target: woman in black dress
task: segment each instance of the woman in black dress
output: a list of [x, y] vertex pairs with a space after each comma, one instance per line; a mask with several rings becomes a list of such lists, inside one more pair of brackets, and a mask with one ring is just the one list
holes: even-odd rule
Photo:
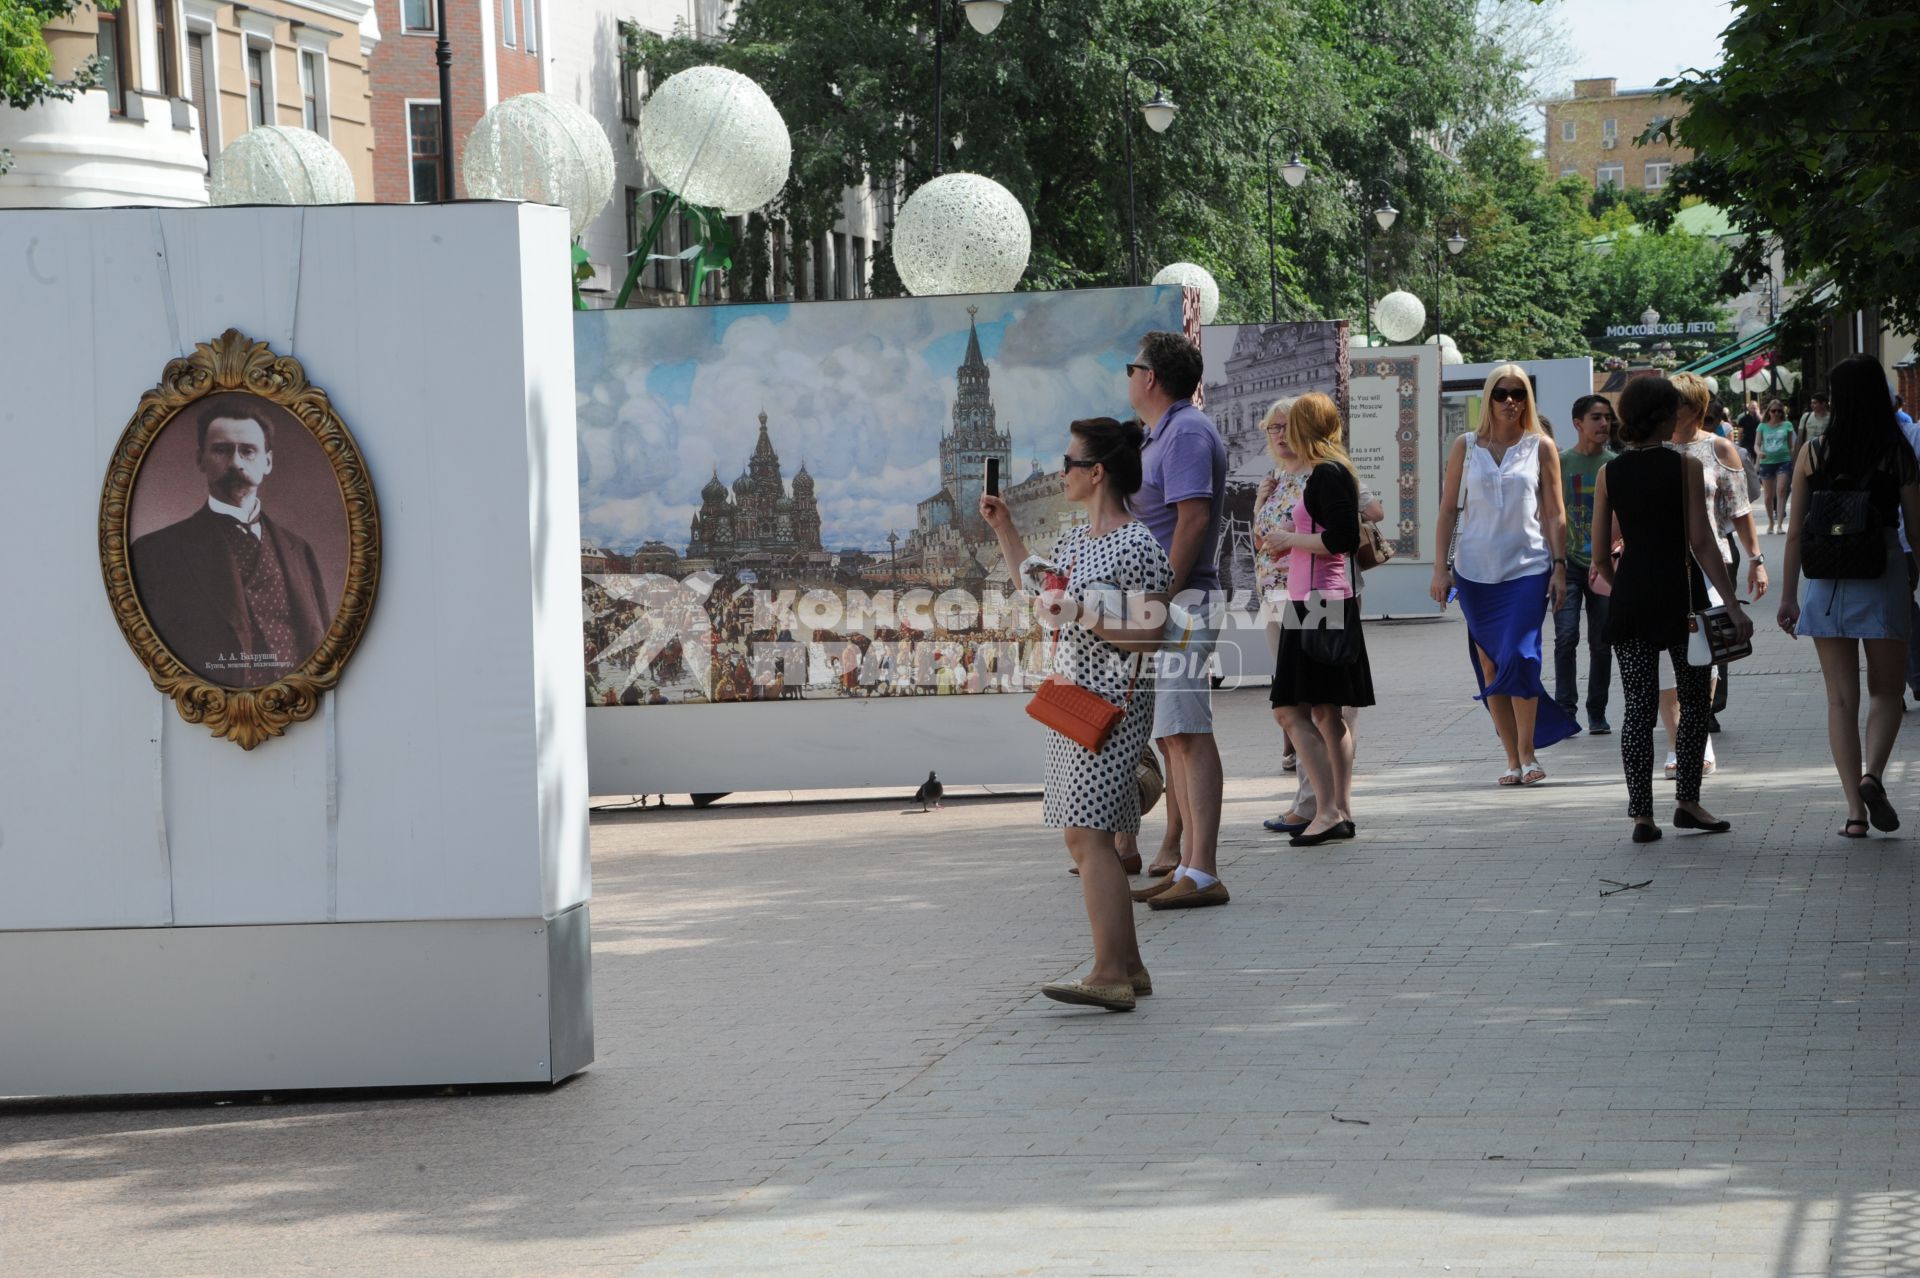
[[1741, 609], [1707, 514], [1704, 471], [1699, 459], [1662, 447], [1672, 434], [1681, 400], [1679, 390], [1665, 378], [1630, 381], [1619, 403], [1621, 455], [1602, 469], [1596, 491], [1593, 527], [1606, 528], [1617, 517], [1626, 548], [1617, 568], [1609, 556], [1595, 556], [1594, 566], [1612, 587], [1607, 634], [1619, 660], [1626, 707], [1620, 742], [1635, 843], [1660, 838], [1652, 807], [1653, 729], [1657, 714], [1660, 652], [1666, 652], [1677, 676], [1680, 707], [1675, 827], [1722, 833], [1731, 827], [1702, 808], [1699, 799], [1711, 701], [1710, 668], [1691, 666], [1687, 657], [1689, 614], [1707, 605], [1702, 570], [1724, 600], [1742, 638], [1751, 637], [1752, 625]]
[[[1354, 584], [1352, 553], [1359, 544], [1359, 486], [1352, 464], [1340, 443], [1340, 412], [1329, 397], [1316, 393], [1302, 396], [1288, 412], [1288, 448], [1313, 465], [1302, 494], [1288, 518], [1262, 542], [1269, 554], [1289, 553], [1288, 592], [1270, 701], [1312, 784], [1318, 805], [1312, 821], [1289, 841], [1295, 846], [1310, 846], [1356, 835], [1351, 809], [1353, 739], [1341, 709], [1375, 704]], [[1339, 641], [1330, 653], [1321, 644], [1330, 635]]]

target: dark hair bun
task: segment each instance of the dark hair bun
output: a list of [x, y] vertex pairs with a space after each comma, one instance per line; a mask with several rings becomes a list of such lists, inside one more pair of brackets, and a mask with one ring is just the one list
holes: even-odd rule
[[1143, 480], [1141, 452], [1145, 437], [1143, 427], [1136, 420], [1123, 423], [1108, 417], [1079, 419], [1070, 424], [1070, 432], [1084, 441], [1086, 458], [1104, 466], [1108, 486], [1117, 496], [1126, 497], [1138, 492]]

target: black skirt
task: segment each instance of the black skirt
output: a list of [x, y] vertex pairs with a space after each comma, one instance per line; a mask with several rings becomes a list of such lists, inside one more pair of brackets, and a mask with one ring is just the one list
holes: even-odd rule
[[1285, 606], [1292, 611], [1292, 623], [1282, 628], [1274, 678], [1270, 690], [1270, 703], [1276, 707], [1291, 705], [1328, 705], [1366, 707], [1376, 704], [1357, 598], [1345, 600], [1345, 621], [1358, 654], [1350, 664], [1331, 664], [1314, 659], [1304, 650], [1306, 605], [1291, 601]]

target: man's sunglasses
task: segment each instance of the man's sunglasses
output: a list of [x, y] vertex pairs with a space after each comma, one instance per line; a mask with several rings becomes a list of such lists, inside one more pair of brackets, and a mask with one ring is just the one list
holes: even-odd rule
[[1526, 390], [1502, 387], [1496, 387], [1490, 394], [1491, 402], [1498, 403], [1513, 401], [1524, 402], [1528, 397]]
[[1151, 371], [1151, 366], [1146, 364], [1138, 363], [1127, 363], [1125, 366], [1129, 378], [1136, 372]]

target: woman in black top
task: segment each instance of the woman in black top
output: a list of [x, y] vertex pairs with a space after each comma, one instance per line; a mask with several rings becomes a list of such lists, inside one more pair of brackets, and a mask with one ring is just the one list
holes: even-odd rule
[[[1354, 744], [1341, 708], [1372, 706], [1375, 701], [1353, 582], [1354, 568], [1350, 556], [1360, 543], [1358, 481], [1339, 439], [1342, 419], [1331, 398], [1314, 392], [1301, 397], [1288, 413], [1288, 446], [1296, 456], [1309, 460], [1314, 467], [1288, 522], [1267, 536], [1262, 547], [1272, 554], [1290, 553], [1288, 592], [1270, 701], [1313, 787], [1317, 805], [1313, 820], [1290, 840], [1295, 847], [1354, 837], [1351, 803]], [[1339, 640], [1337, 660], [1316, 647], [1330, 635]]]
[[1707, 515], [1704, 473], [1699, 459], [1662, 447], [1672, 434], [1681, 400], [1678, 389], [1662, 377], [1630, 381], [1618, 404], [1623, 453], [1601, 470], [1596, 492], [1593, 527], [1606, 528], [1617, 518], [1626, 549], [1617, 568], [1609, 556], [1595, 555], [1594, 567], [1612, 586], [1607, 635], [1618, 655], [1626, 706], [1620, 741], [1635, 843], [1660, 838], [1652, 806], [1653, 733], [1658, 701], [1659, 652], [1666, 652], [1677, 677], [1681, 714], [1676, 748], [1678, 768], [1674, 826], [1720, 833], [1730, 828], [1698, 803], [1711, 702], [1710, 667], [1692, 667], [1687, 658], [1689, 614], [1707, 603], [1700, 570], [1711, 580], [1743, 637], [1751, 635], [1752, 625], [1741, 610]]
[[[1913, 586], [1897, 538], [1902, 514], [1909, 530], [1920, 528], [1920, 464], [1895, 418], [1884, 372], [1873, 357], [1856, 356], [1840, 362], [1832, 371], [1829, 425], [1823, 435], [1801, 449], [1795, 463], [1784, 560], [1786, 584], [1778, 611], [1779, 624], [1790, 636], [1813, 638], [1828, 692], [1830, 746], [1848, 808], [1843, 837], [1865, 838], [1868, 826], [1889, 832], [1900, 825], [1881, 780], [1904, 715], [1903, 678], [1910, 630]], [[1807, 508], [1826, 490], [1864, 489], [1879, 530], [1878, 547], [1861, 546], [1848, 576], [1808, 578], [1804, 600], [1799, 595]], [[1859, 663], [1864, 648], [1869, 700], [1864, 749], [1859, 725]], [[1883, 552], [1879, 574], [1871, 575], [1871, 549]]]

